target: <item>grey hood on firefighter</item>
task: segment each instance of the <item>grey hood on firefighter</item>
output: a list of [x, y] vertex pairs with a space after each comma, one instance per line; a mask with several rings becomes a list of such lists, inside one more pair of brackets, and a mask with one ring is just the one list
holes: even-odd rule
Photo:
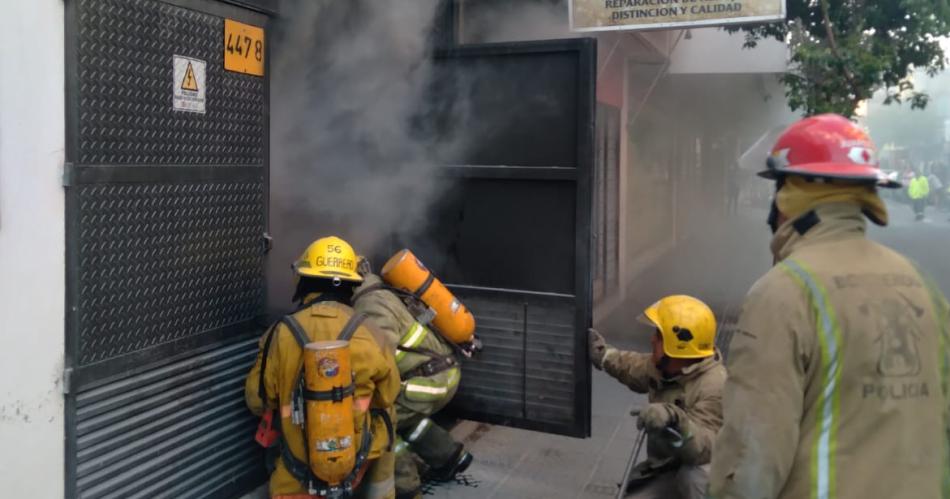
[[771, 248], [778, 264], [754, 285], [745, 301], [728, 356], [728, 378], [723, 397], [725, 423], [717, 439], [710, 477], [710, 496], [719, 499], [762, 499], [767, 498], [910, 499], [947, 497], [950, 492], [948, 453], [948, 421], [946, 326], [948, 307], [945, 297], [902, 255], [865, 238], [866, 223], [860, 207], [851, 203], [821, 204], [810, 213], [779, 226]]
[[652, 434], [648, 441], [648, 459], [636, 467], [640, 476], [647, 476], [656, 471], [681, 465], [702, 465], [709, 462], [713, 442], [722, 422], [721, 393], [726, 374], [718, 353], [686, 368], [678, 375], [672, 378], [664, 378], [654, 364], [650, 354], [626, 351], [608, 348], [603, 359], [603, 367], [606, 372], [638, 393], [647, 393], [650, 403], [663, 403], [675, 414], [677, 430], [686, 438], [682, 447], [675, 447], [670, 435], [664, 433]]

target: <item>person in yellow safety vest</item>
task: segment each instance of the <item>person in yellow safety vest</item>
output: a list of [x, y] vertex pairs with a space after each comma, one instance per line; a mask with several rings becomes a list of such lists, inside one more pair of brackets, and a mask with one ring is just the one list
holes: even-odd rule
[[714, 447], [710, 479], [710, 497], [717, 499], [912, 499], [950, 497], [950, 470], [947, 326], [948, 303], [941, 291], [904, 256], [866, 238], [866, 219], [885, 227], [889, 216], [876, 188], [901, 185], [880, 175], [873, 143], [861, 128], [839, 115], [819, 115], [796, 122], [779, 137], [763, 176], [777, 182], [770, 225], [774, 234], [771, 246], [776, 265], [749, 290], [728, 350], [728, 377], [723, 396], [724, 424]]
[[721, 392], [726, 375], [719, 352], [715, 348], [716, 324], [714, 314], [704, 302], [690, 296], [676, 295], [666, 297], [646, 309], [639, 320], [653, 328], [652, 354], [622, 351], [608, 345], [596, 330], [589, 330], [590, 355], [593, 366], [606, 372], [638, 393], [648, 393], [650, 403], [637, 414], [639, 427], [647, 431], [647, 459], [636, 466], [626, 487], [627, 497], [642, 499], [700, 499], [705, 497], [708, 478], [708, 465], [714, 439], [722, 421]]
[[[357, 257], [350, 244], [336, 237], [326, 237], [312, 243], [294, 265], [298, 283], [293, 300], [298, 303], [297, 311], [274, 324], [261, 339], [257, 359], [246, 380], [245, 395], [247, 405], [254, 414], [264, 417], [261, 433], [278, 435], [262, 445], [280, 444], [280, 456], [270, 480], [270, 496], [279, 499], [307, 499], [319, 497], [326, 488], [310, 471], [305, 432], [299, 423], [302, 417], [316, 417], [311, 414], [305, 415], [297, 394], [302, 366], [302, 344], [348, 338], [354, 388], [340, 392], [352, 394], [355, 436], [349, 444], [358, 447], [357, 464], [342, 489], [352, 488], [353, 497], [372, 498], [394, 498], [394, 467], [392, 419], [394, 415], [393, 405], [400, 390], [400, 381], [393, 354], [393, 348], [382, 333], [349, 306], [354, 287], [363, 281], [356, 271]], [[343, 490], [343, 497], [350, 495], [350, 491]]]
[[924, 219], [925, 214], [925, 210], [930, 191], [929, 181], [926, 176], [921, 173], [917, 173], [910, 181], [908, 188], [908, 195], [911, 200], [917, 222]]
[[364, 279], [363, 285], [355, 291], [354, 310], [365, 315], [383, 331], [394, 347], [396, 362], [402, 378], [402, 389], [397, 399], [396, 490], [397, 499], [421, 497], [421, 482], [423, 478], [436, 481], [445, 481], [466, 470], [474, 458], [450, 433], [431, 420], [431, 416], [446, 406], [454, 396], [461, 378], [461, 370], [455, 346], [439, 334], [423, 316], [429, 310], [417, 297], [386, 285], [372, 270], [368, 260], [361, 259], [360, 272]]

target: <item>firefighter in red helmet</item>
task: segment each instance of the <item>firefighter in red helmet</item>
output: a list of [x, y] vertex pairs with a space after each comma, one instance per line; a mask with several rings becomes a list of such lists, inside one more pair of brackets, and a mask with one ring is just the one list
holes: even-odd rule
[[941, 292], [905, 257], [866, 238], [866, 218], [883, 227], [888, 221], [887, 208], [877, 193], [878, 187], [899, 187], [898, 183], [884, 177], [878, 167], [876, 149], [864, 130], [841, 116], [827, 114], [806, 118], [792, 125], [779, 138], [761, 176], [776, 181], [776, 190], [769, 222], [774, 234], [771, 247], [776, 265], [753, 286], [746, 299], [729, 350], [727, 379], [723, 396], [724, 423], [713, 450], [709, 493], [713, 498], [793, 498], [884, 499], [950, 497], [948, 425], [947, 301]]

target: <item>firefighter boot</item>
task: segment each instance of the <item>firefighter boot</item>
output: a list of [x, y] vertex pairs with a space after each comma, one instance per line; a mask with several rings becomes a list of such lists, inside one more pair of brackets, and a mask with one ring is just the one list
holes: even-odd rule
[[473, 460], [473, 456], [465, 450], [462, 444], [454, 440], [451, 434], [436, 424], [431, 419], [425, 418], [408, 432], [407, 440], [413, 450], [425, 463], [429, 469], [426, 474], [426, 479], [437, 481], [445, 481], [450, 480], [457, 474], [466, 470]]
[[369, 461], [367, 470], [362, 480], [357, 487], [352, 496], [355, 499], [395, 499], [394, 486], [394, 475], [395, 459], [394, 452], [384, 451], [378, 459]]
[[397, 442], [395, 446], [395, 483], [396, 499], [421, 499], [422, 495], [421, 490], [421, 480], [419, 472], [419, 458], [413, 454], [406, 442], [397, 436]]

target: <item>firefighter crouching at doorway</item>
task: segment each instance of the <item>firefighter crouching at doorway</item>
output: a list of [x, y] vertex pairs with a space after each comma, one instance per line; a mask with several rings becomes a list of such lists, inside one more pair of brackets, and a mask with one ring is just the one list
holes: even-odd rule
[[[373, 273], [368, 259], [360, 259], [359, 270], [364, 279], [363, 285], [355, 291], [354, 308], [379, 327], [394, 346], [395, 355], [402, 382], [402, 389], [396, 401], [397, 425], [396, 462], [396, 494], [399, 499], [421, 497], [421, 480], [445, 481], [464, 471], [472, 462], [472, 455], [444, 429], [429, 418], [444, 408], [455, 395], [461, 376], [458, 354], [470, 356], [476, 344], [474, 340], [474, 321], [463, 307], [454, 313], [464, 312], [471, 325], [464, 325], [459, 345], [450, 340], [445, 333], [436, 327], [432, 309], [421, 299], [427, 296], [413, 284], [393, 286], [397, 265], [406, 265], [425, 274], [422, 283], [438, 282], [407, 249], [395, 254], [381, 271], [386, 280]], [[434, 316], [452, 314], [452, 310], [436, 311]]]
[[820, 115], [796, 122], [779, 137], [763, 175], [777, 183], [770, 223], [773, 235], [771, 247], [776, 265], [753, 286], [746, 298], [730, 347], [727, 380], [723, 395], [724, 423], [715, 445], [710, 476], [710, 496], [719, 499], [833, 498], [842, 499], [909, 499], [950, 497], [950, 466], [948, 450], [948, 410], [947, 303], [942, 293], [905, 257], [866, 238], [866, 219], [885, 227], [889, 215], [876, 187], [899, 187], [880, 173], [873, 143], [861, 127], [838, 115]]
[[684, 295], [674, 295], [662, 299], [644, 311], [639, 320], [655, 329], [652, 338], [653, 354], [621, 351], [608, 345], [596, 330], [589, 331], [591, 363], [638, 393], [648, 393], [650, 403], [638, 414], [638, 426], [647, 431], [648, 458], [636, 467], [627, 486], [628, 497], [643, 498], [700, 499], [705, 497], [712, 444], [722, 422], [721, 392], [726, 373], [715, 345], [716, 323], [713, 312], [700, 300]]
[[270, 479], [270, 497], [284, 499], [300, 499], [322, 497], [394, 498], [393, 404], [399, 392], [399, 377], [392, 351], [384, 336], [349, 306], [354, 287], [363, 282], [356, 270], [357, 256], [348, 243], [336, 237], [327, 237], [313, 242], [293, 266], [298, 279], [294, 300], [299, 305], [297, 311], [275, 323], [261, 339], [258, 357], [246, 380], [245, 391], [246, 403], [253, 413], [263, 416], [256, 440], [266, 447], [279, 447], [279, 457]]

